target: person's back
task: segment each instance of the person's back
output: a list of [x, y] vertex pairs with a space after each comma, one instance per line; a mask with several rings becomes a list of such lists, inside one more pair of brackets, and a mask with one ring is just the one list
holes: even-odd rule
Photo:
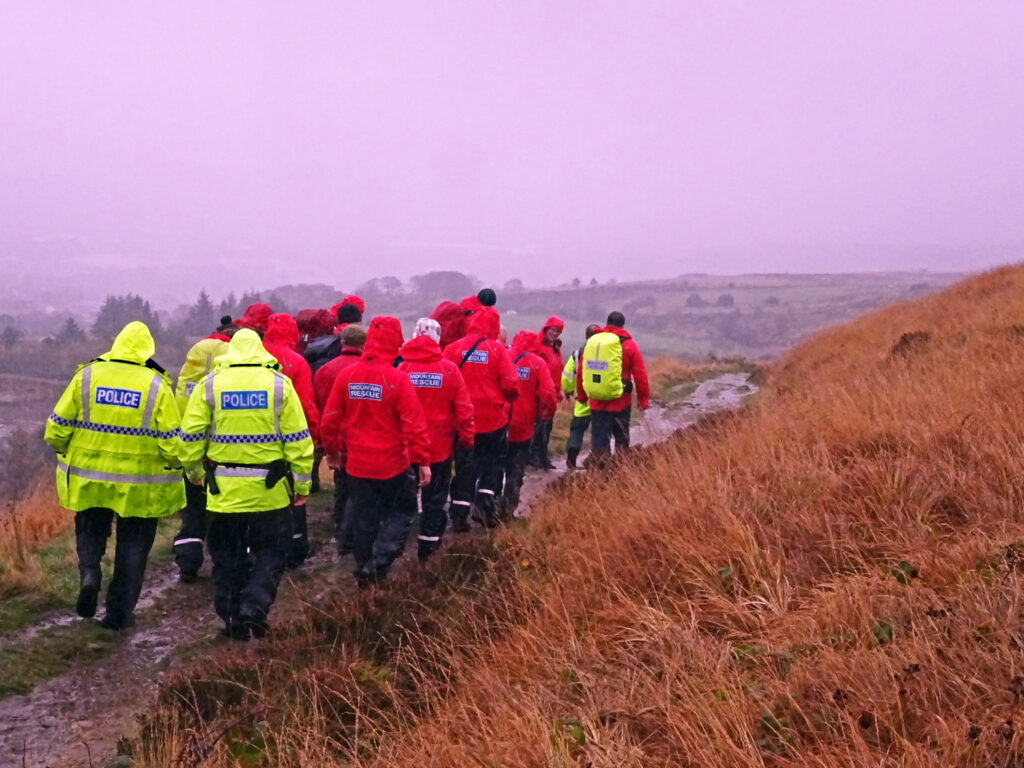
[[501, 321], [496, 311], [489, 308], [476, 313], [471, 319], [470, 332], [461, 339], [444, 350], [444, 357], [458, 366], [469, 390], [474, 408], [474, 427], [477, 435], [503, 428], [508, 423], [509, 405], [518, 395], [518, 379], [507, 350], [496, 340]]
[[508, 438], [510, 443], [529, 443], [533, 438], [535, 421], [552, 417], [557, 404], [554, 393], [554, 389], [547, 363], [538, 353], [540, 346], [538, 335], [532, 332], [524, 330], [519, 332], [514, 339], [511, 350], [511, 356], [517, 373], [519, 393], [511, 410]]
[[291, 315], [280, 313], [269, 316], [267, 331], [263, 338], [264, 347], [274, 356], [280, 366], [280, 370], [291, 380], [302, 405], [303, 410], [314, 444], [319, 442], [319, 412], [316, 406], [310, 367], [304, 357], [295, 351], [295, 346], [300, 339], [296, 321]]
[[318, 409], [322, 414], [334, 383], [340, 372], [346, 368], [359, 362], [362, 354], [366, 336], [366, 332], [361, 326], [349, 325], [340, 336], [340, 354], [326, 363], [313, 374], [313, 385], [315, 402]]

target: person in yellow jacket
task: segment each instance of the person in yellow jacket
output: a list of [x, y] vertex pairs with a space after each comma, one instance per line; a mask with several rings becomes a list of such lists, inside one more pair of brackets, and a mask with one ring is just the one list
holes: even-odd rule
[[142, 322], [131, 322], [118, 334], [109, 352], [78, 368], [47, 421], [44, 438], [58, 453], [56, 480], [60, 505], [75, 513], [76, 544], [81, 582], [75, 611], [85, 619], [95, 615], [101, 581], [100, 563], [116, 516], [116, 541], [113, 576], [106, 594], [106, 612], [101, 625], [118, 630], [134, 625], [134, 610], [140, 595], [147, 559], [154, 540], [158, 518], [177, 512], [185, 503], [182, 475], [176, 454], [179, 417], [169, 377], [152, 359], [156, 347], [150, 331]]
[[213, 563], [214, 609], [225, 622], [224, 635], [234, 639], [264, 636], [267, 630], [267, 615], [275, 597], [291, 542], [291, 502], [304, 499], [310, 492], [313, 457], [313, 445], [302, 406], [289, 378], [279, 371], [277, 361], [264, 347], [258, 334], [245, 328], [234, 334], [226, 354], [217, 359], [212, 372], [197, 383], [182, 417], [178, 455], [191, 481], [198, 482], [206, 469], [207, 507], [211, 517], [207, 541]]
[[[578, 469], [577, 458], [582, 448], [584, 436], [591, 419], [591, 411], [588, 400], [577, 400], [574, 405], [574, 410], [570, 425], [569, 437], [567, 443], [567, 469]], [[570, 355], [562, 371], [561, 382], [562, 392], [570, 399], [576, 392], [576, 382], [578, 365], [584, 348], [580, 348]], [[599, 326], [592, 324], [586, 328], [586, 340], [599, 330]]]
[[[204, 558], [204, 545], [208, 523], [206, 511], [206, 495], [203, 488], [192, 483], [185, 483], [186, 505], [181, 511], [181, 526], [173, 541], [173, 547], [181, 581], [187, 583], [195, 580]], [[175, 394], [179, 412], [184, 413], [189, 398], [198, 382], [211, 372], [215, 361], [227, 352], [231, 337], [238, 328], [228, 316], [221, 318], [221, 324], [213, 334], [200, 340], [190, 348], [178, 376]]]

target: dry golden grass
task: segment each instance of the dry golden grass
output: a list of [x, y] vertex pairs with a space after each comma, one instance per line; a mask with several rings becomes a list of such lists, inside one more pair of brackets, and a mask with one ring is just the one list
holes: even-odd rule
[[38, 481], [21, 501], [8, 503], [7, 508], [0, 513], [0, 594], [27, 593], [36, 590], [44, 579], [38, 561], [31, 554], [41, 546], [49, 543], [60, 534], [74, 525], [74, 515], [60, 508], [50, 485]]
[[440, 561], [374, 594], [308, 606], [306, 618], [244, 656], [231, 649], [176, 680], [167, 690], [137, 751], [142, 764], [167, 765], [145, 753], [166, 750], [173, 731], [185, 764], [209, 752], [203, 766], [228, 766], [247, 745], [270, 765], [447, 766], [979, 766], [1020, 764], [1024, 751], [1024, 560], [1024, 418], [1024, 269], [1013, 267], [982, 275], [938, 295], [886, 309], [815, 337], [777, 364], [756, 404], [739, 415], [717, 418], [656, 448], [639, 451], [612, 471], [572, 479], [553, 492], [527, 527], [507, 531], [492, 541], [460, 542]]

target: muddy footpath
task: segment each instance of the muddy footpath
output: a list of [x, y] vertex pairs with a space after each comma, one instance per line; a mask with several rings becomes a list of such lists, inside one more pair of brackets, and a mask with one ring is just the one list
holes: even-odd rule
[[[219, 634], [221, 623], [212, 610], [212, 588], [207, 560], [196, 583], [180, 584], [173, 563], [149, 571], [133, 629], [122, 632], [111, 650], [95, 661], [70, 662], [66, 672], [37, 684], [30, 693], [0, 698], [0, 767], [57, 768], [85, 766], [100, 768], [132, 764], [116, 760], [118, 740], [135, 732], [140, 714], [148, 708], [166, 674], [228, 644]], [[757, 390], [748, 373], [725, 373], [700, 383], [693, 392], [679, 390], [671, 394], [668, 403], [655, 405], [634, 421], [632, 439], [635, 444], [655, 443], [712, 411], [735, 408]], [[315, 551], [300, 570], [286, 572], [271, 618], [281, 622], [298, 605], [316, 601], [318, 596], [330, 590], [353, 587], [350, 558], [340, 558], [326, 541], [330, 511], [329, 491], [310, 499], [310, 525]], [[90, 620], [62, 614], [47, 616], [33, 626], [0, 636], [0, 651], [20, 645], [44, 630]], [[548, 483], [566, 471], [562, 458], [552, 472], [529, 471], [525, 482], [520, 515], [527, 515]], [[243, 654], [255, 643], [234, 645]]]

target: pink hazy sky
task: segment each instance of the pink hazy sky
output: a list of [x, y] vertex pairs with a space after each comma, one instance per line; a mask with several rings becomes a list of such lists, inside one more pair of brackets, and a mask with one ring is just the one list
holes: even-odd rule
[[537, 285], [581, 275], [647, 277], [691, 271], [820, 271], [892, 268], [971, 269], [1024, 255], [1024, 103], [1019, 78], [1024, 69], [1024, 1], [878, 0], [609, 2], [546, 0], [433, 2], [56, 2], [8, 0], [0, 5], [0, 239], [9, 244], [60, 236], [131, 259], [135, 252], [188, 262], [212, 254], [279, 259], [298, 283], [342, 270], [346, 285], [373, 275], [458, 268], [494, 280], [517, 276]]

